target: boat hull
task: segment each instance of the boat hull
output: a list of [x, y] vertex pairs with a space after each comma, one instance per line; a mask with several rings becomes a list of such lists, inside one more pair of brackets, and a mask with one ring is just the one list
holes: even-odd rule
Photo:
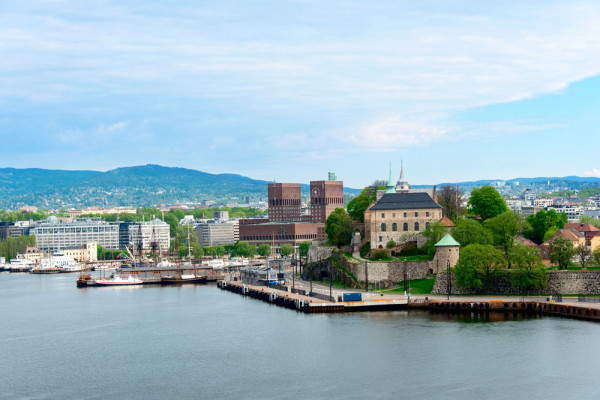
[[161, 280], [161, 284], [165, 285], [182, 284], [199, 284], [206, 283], [207, 281], [207, 277], [205, 276], [201, 276], [199, 277], [190, 278], [170, 277], [162, 277]]

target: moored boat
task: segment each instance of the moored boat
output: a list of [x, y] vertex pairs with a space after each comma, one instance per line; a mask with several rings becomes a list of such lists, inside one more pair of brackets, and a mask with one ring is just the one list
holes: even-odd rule
[[110, 278], [104, 279], [96, 279], [94, 283], [98, 286], [119, 286], [136, 285], [140, 285], [144, 282], [138, 278], [137, 275], [121, 275], [113, 274]]
[[206, 275], [202, 276], [198, 276], [194, 274], [185, 275], [180, 274], [176, 275], [166, 276], [161, 278], [161, 284], [193, 284], [206, 283], [207, 279]]

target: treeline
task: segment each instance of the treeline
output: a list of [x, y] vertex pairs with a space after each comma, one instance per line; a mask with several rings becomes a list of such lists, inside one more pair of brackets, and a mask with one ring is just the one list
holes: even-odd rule
[[27, 247], [36, 247], [36, 240], [35, 236], [31, 235], [32, 236], [22, 236], [15, 238], [10, 238], [10, 237], [0, 241], [0, 257], [4, 257], [6, 260], [6, 262], [16, 257], [16, 255], [24, 252]]

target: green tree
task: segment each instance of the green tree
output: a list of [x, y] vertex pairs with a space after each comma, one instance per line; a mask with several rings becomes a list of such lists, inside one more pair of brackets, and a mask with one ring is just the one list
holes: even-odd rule
[[530, 247], [520, 244], [516, 244], [511, 249], [509, 255], [509, 261], [513, 267], [511, 274], [511, 280], [513, 285], [519, 287], [528, 293], [533, 290], [541, 290], [546, 287], [548, 278], [545, 267], [542, 262], [540, 249]]
[[258, 246], [258, 253], [260, 256], [265, 257], [269, 256], [271, 253], [271, 246], [268, 244], [262, 244]]
[[592, 254], [591, 250], [584, 245], [580, 245], [575, 249], [575, 253], [577, 257], [582, 268], [585, 268], [592, 259]]
[[20, 236], [15, 238], [9, 237], [0, 241], [0, 256], [5, 258], [7, 262], [16, 257], [17, 254], [21, 254], [25, 251], [27, 247], [35, 247], [36, 243], [36, 238], [32, 235], [28, 236]]
[[252, 245], [246, 241], [238, 241], [235, 245], [233, 251], [234, 255], [237, 256], [251, 258], [255, 256], [256, 252], [256, 246]]
[[545, 242], [558, 232], [559, 228], [555, 226], [551, 226], [545, 233], [542, 241]]
[[436, 221], [428, 224], [426, 228], [423, 232], [424, 237], [428, 238], [427, 242], [425, 243], [424, 247], [430, 255], [436, 251], [434, 246], [447, 232], [447, 228], [440, 222]]
[[216, 245], [218, 246], [214, 246], [214, 251], [217, 257], [223, 257], [225, 253], [225, 249], [224, 246], [220, 245]]
[[374, 201], [375, 197], [375, 189], [371, 186], [370, 186], [363, 189], [360, 194], [351, 200], [350, 201], [347, 206], [348, 213], [353, 221], [364, 222], [364, 213], [367, 207]]
[[588, 223], [595, 227], [600, 229], [600, 220], [587, 215], [582, 215], [580, 218], [580, 223], [584, 223], [582, 224]]
[[455, 186], [451, 185], [445, 185], [440, 190], [437, 195], [439, 205], [443, 207], [443, 215], [449, 218], [454, 221], [458, 220], [458, 216], [464, 215], [465, 211], [464, 207], [460, 206], [464, 197], [464, 192]]
[[484, 221], [499, 215], [508, 210], [508, 208], [504, 199], [497, 190], [490, 186], [484, 186], [479, 189], [474, 188], [468, 203], [473, 214], [481, 217]]
[[600, 266], [600, 247], [599, 247], [593, 251], [592, 256], [594, 261], [596, 265], [596, 266]]
[[385, 249], [376, 249], [371, 251], [371, 259], [374, 260], [381, 260], [389, 256], [389, 251]]
[[464, 220], [460, 220], [456, 222], [456, 226], [451, 233], [455, 240], [456, 240], [464, 247], [470, 244], [493, 244], [493, 237], [491, 232], [482, 225], [479, 221], [472, 219], [466, 219]]
[[511, 265], [508, 255], [515, 242], [515, 239], [518, 234], [523, 232], [528, 226], [525, 220], [521, 215], [511, 211], [507, 211], [497, 216], [489, 219], [484, 222], [484, 226], [491, 231], [494, 239], [494, 244], [503, 248], [505, 257], [509, 260], [509, 269]]
[[286, 257], [293, 253], [294, 251], [294, 246], [290, 244], [285, 243], [279, 246], [279, 252], [282, 257]]
[[327, 234], [329, 243], [338, 246], [344, 246], [350, 243], [352, 234], [351, 221], [349, 216], [343, 208], [336, 208], [328, 217], [325, 224], [325, 233]]
[[550, 246], [550, 251], [549, 255], [550, 259], [554, 264], [558, 265], [559, 269], [566, 269], [570, 264], [572, 259], [575, 254], [575, 250], [572, 241], [562, 237], [558, 237], [553, 240]]
[[305, 241], [306, 242], [302, 242], [299, 246], [299, 252], [300, 256], [305, 257], [309, 256], [308, 255], [309, 247], [311, 246], [311, 242]]
[[387, 242], [386, 247], [386, 248], [390, 249], [396, 247], [396, 242], [392, 240], [391, 240]]
[[558, 213], [554, 210], [541, 210], [527, 217], [527, 221], [530, 225], [529, 229], [525, 232], [525, 236], [538, 244], [542, 242], [547, 231], [553, 227], [560, 229], [563, 229], [566, 222], [568, 221], [565, 213]]
[[479, 290], [486, 290], [490, 289], [493, 279], [498, 276], [500, 268], [504, 267], [506, 262], [500, 251], [490, 245], [471, 244], [463, 248], [460, 253], [458, 262], [454, 270], [457, 286], [472, 288]]

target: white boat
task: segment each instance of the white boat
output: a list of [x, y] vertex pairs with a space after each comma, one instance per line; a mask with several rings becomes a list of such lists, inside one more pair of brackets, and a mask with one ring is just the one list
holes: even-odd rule
[[105, 263], [107, 264], [101, 264], [94, 266], [94, 270], [99, 271], [105, 271], [114, 270], [118, 267], [117, 266], [116, 264], [111, 264]]
[[31, 269], [36, 266], [36, 263], [23, 258], [22, 254], [18, 254], [16, 258], [10, 260], [10, 262], [5, 269], [11, 272], [30, 272]]
[[143, 281], [139, 279], [137, 275], [123, 275], [113, 274], [110, 278], [106, 279], [96, 279], [95, 281], [97, 286], [120, 286], [135, 285], [139, 285], [143, 284]]
[[72, 259], [68, 257], [62, 252], [56, 250], [50, 258], [43, 259], [40, 265], [41, 268], [50, 270], [57, 269], [64, 273], [80, 272], [82, 268], [81, 264], [76, 262]]

